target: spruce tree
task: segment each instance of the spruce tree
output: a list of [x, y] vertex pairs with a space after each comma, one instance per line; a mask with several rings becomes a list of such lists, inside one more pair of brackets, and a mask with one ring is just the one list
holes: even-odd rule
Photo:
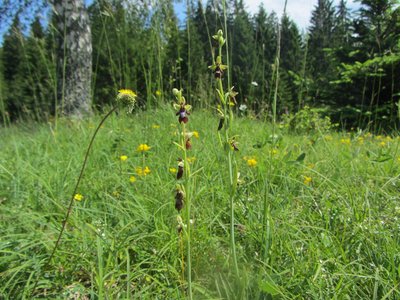
[[333, 35], [335, 19], [334, 16], [335, 12], [331, 1], [327, 0], [318, 0], [318, 3], [312, 13], [311, 20], [310, 19], [311, 25], [309, 30], [308, 59], [308, 64], [307, 62], [310, 77], [313, 79], [312, 91], [313, 97], [313, 102], [316, 104], [323, 104], [327, 103], [331, 100], [328, 94], [329, 88], [327, 88], [332, 77], [332, 71], [333, 67], [330, 60], [327, 49], [330, 49], [334, 47], [333, 40]]
[[231, 31], [231, 41], [230, 45], [232, 56], [231, 54], [232, 85], [234, 85], [239, 93], [238, 98], [243, 102], [249, 101], [251, 106], [253, 100], [249, 93], [250, 91], [251, 84], [255, 79], [253, 69], [254, 58], [256, 53], [254, 40], [253, 27], [248, 14], [244, 8], [243, 0], [235, 0], [233, 8], [233, 17]]
[[8, 32], [4, 35], [2, 60], [3, 64], [3, 75], [5, 86], [4, 90], [5, 108], [11, 120], [15, 120], [22, 115], [23, 100], [21, 90], [19, 89], [18, 74], [20, 70], [23, 57], [23, 51], [21, 42], [24, 38], [21, 31], [21, 27], [18, 14], [16, 15]]
[[301, 50], [301, 37], [296, 24], [284, 13], [281, 23], [281, 46], [280, 61], [281, 75], [279, 92], [280, 90], [280, 101], [281, 109], [286, 110], [293, 111], [294, 107], [297, 107], [297, 102], [299, 90], [299, 79], [301, 68], [302, 55]]

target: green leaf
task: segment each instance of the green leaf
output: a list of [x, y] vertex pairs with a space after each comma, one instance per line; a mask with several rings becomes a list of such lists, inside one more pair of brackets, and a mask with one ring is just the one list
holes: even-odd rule
[[372, 161], [376, 162], [380, 162], [379, 163], [387, 161], [392, 159], [392, 156], [388, 155], [383, 155], [379, 157], [376, 159]]
[[268, 281], [259, 281], [259, 288], [264, 292], [269, 294], [273, 296], [280, 294], [279, 289], [279, 285], [278, 287], [275, 283]]
[[306, 152], [305, 154], [304, 152], [298, 156], [296, 160], [298, 162], [303, 162], [306, 156]]

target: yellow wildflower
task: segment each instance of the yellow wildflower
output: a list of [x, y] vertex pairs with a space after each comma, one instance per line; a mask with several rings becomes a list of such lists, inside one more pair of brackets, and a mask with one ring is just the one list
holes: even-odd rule
[[137, 97], [137, 94], [131, 90], [129, 89], [121, 89], [117, 91], [122, 95], [134, 97]]
[[120, 158], [121, 161], [126, 161], [128, 158], [129, 157], [125, 155], [121, 155]]
[[304, 183], [306, 185], [308, 185], [312, 182], [312, 178], [307, 176], [303, 176], [304, 178], [303, 184]]
[[187, 161], [190, 163], [193, 163], [196, 159], [196, 157], [192, 156], [194, 157], [187, 157]]
[[130, 176], [129, 180], [132, 184], [133, 183], [136, 181], [136, 177], [132, 175], [133, 176]]
[[384, 147], [386, 146], [386, 142], [382, 141], [379, 143], [379, 146]]
[[278, 154], [278, 150], [275, 148], [271, 150], [271, 154], [274, 155]]
[[126, 106], [129, 113], [132, 112], [133, 109], [136, 103], [136, 100], [137, 94], [131, 90], [127, 89], [122, 89], [117, 92], [119, 92], [117, 96], [117, 102], [122, 104]]
[[252, 158], [247, 160], [247, 165], [250, 167], [254, 167], [258, 164], [257, 163], [256, 159]]
[[357, 140], [357, 142], [361, 145], [365, 144], [364, 143], [364, 137], [358, 137]]
[[162, 95], [161, 91], [160, 90], [156, 90], [155, 93], [156, 96], [159, 97]]
[[145, 176], [149, 174], [151, 171], [147, 165], [143, 170], [143, 172]]
[[151, 147], [146, 144], [141, 144], [137, 147], [137, 151], [140, 152], [145, 152], [151, 149]]
[[140, 167], [136, 167], [135, 169], [135, 173], [140, 176], [144, 175], [143, 174], [143, 169]]
[[350, 138], [346, 138], [346, 139], [343, 138], [340, 140], [341, 144], [348, 145], [352, 144], [351, 143], [351, 142]]
[[161, 126], [157, 124], [153, 124], [152, 127], [154, 129], [159, 129], [160, 127]]
[[169, 167], [169, 172], [173, 174], [176, 174], [177, 170], [176, 168], [172, 167], [170, 169]]
[[199, 134], [198, 131], [193, 131], [193, 133], [192, 131], [193, 135], [195, 138], [199, 138]]
[[78, 201], [82, 201], [84, 197], [84, 196], [78, 193], [74, 195], [74, 200]]

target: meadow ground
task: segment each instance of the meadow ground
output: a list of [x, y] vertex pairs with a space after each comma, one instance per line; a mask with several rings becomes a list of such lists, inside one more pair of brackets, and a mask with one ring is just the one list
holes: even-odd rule
[[[400, 137], [378, 136], [363, 132], [310, 132], [306, 134], [294, 134], [283, 128], [278, 128], [274, 138], [271, 125], [248, 118], [235, 118], [233, 131], [237, 136], [239, 151], [235, 151], [240, 176], [235, 197], [236, 248], [240, 272], [239, 279], [231, 268], [229, 249], [229, 225], [230, 219], [227, 163], [217, 131], [218, 117], [209, 113], [196, 110], [190, 117], [190, 129], [198, 132], [198, 137], [191, 138], [192, 148], [188, 153], [191, 167], [192, 231], [192, 274], [194, 299], [400, 299], [400, 180]], [[39, 298], [112, 299], [185, 299], [185, 276], [182, 272], [182, 259], [186, 259], [185, 244], [177, 230], [177, 212], [175, 208], [176, 172], [181, 151], [176, 145], [179, 128], [175, 113], [171, 108], [150, 112], [136, 112], [133, 116], [114, 115], [106, 122], [96, 138], [78, 193], [83, 196], [77, 198], [59, 248], [49, 266], [44, 266], [54, 246], [91, 136], [100, 118], [96, 117], [83, 121], [60, 120], [57, 124], [24, 124], [0, 129], [0, 299]], [[140, 152], [139, 144], [147, 144], [151, 149]], [[40, 278], [36, 290], [31, 292], [36, 278]]]

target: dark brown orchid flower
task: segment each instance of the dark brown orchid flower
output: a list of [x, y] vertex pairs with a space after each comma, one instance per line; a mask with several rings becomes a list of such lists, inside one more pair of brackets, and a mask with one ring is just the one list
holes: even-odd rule
[[218, 131], [222, 129], [224, 122], [224, 118], [220, 118], [218, 127]]
[[176, 190], [175, 201], [175, 207], [178, 211], [178, 212], [182, 210], [184, 203], [184, 192], [178, 189]]
[[179, 108], [179, 109], [176, 113], [177, 116], [179, 116], [178, 121], [179, 119], [179, 123], [183, 123], [182, 122], [186, 124], [189, 120], [188, 115], [189, 117], [190, 113], [189, 111], [192, 107], [191, 105], [185, 104], [183, 103], [179, 105], [177, 104], [174, 105], [175, 108]]
[[221, 79], [223, 75], [223, 71], [220, 67], [219, 65], [216, 65], [214, 72], [214, 75], [216, 79]]
[[178, 160], [178, 167], [177, 178], [178, 180], [182, 178], [184, 171], [184, 163], [182, 159], [180, 157]]
[[232, 140], [231, 145], [234, 150], [235, 151], [239, 151], [239, 147], [238, 149], [237, 144], [234, 140], [233, 142]]
[[217, 79], [221, 79], [223, 77], [224, 69], [225, 71], [228, 67], [227, 65], [223, 65], [221, 56], [217, 56], [216, 61], [212, 64], [214, 65], [209, 66], [209, 70], [210, 68], [214, 73], [215, 78]]
[[231, 147], [231, 149], [233, 149], [235, 151], [239, 151], [238, 144], [238, 143], [235, 138], [236, 137], [232, 137], [229, 141], [229, 143]]
[[185, 145], [185, 148], [188, 150], [190, 150], [192, 147], [191, 143], [190, 138], [187, 138]]

